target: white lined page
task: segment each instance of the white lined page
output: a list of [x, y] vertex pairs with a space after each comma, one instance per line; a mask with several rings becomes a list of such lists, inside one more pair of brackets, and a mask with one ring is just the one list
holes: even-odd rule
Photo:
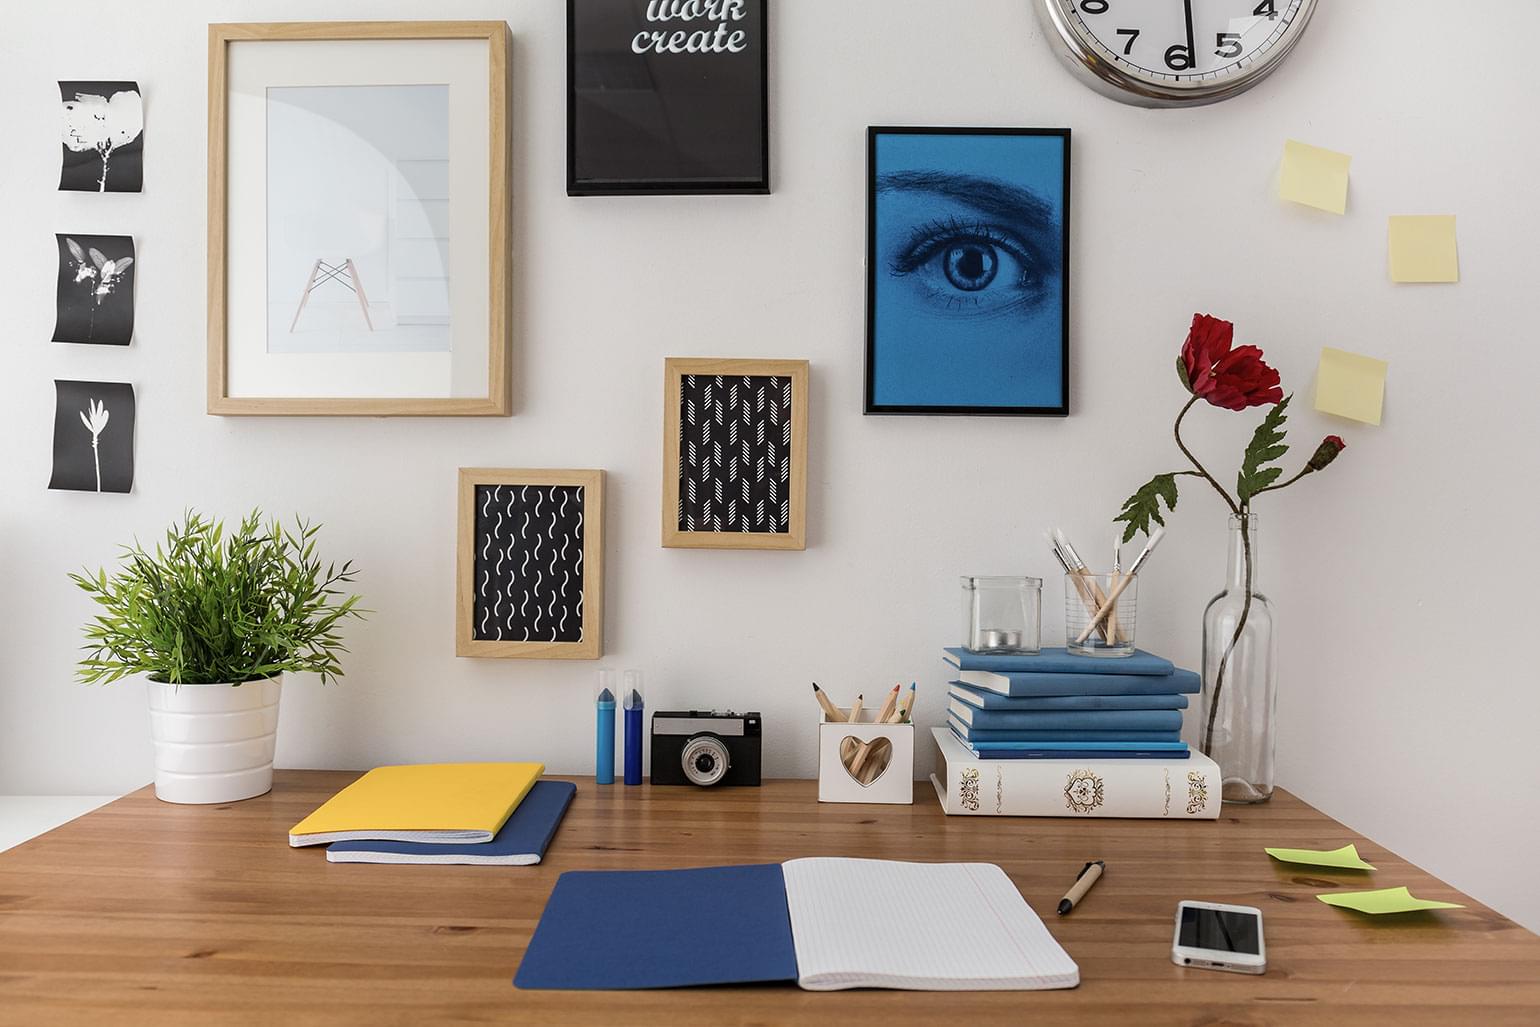
[[800, 985], [809, 991], [869, 987], [917, 990], [1025, 990], [1075, 987], [1079, 982], [1078, 969], [998, 865], [978, 863], [931, 864], [845, 858], [813, 858], [788, 861], [783, 865]]

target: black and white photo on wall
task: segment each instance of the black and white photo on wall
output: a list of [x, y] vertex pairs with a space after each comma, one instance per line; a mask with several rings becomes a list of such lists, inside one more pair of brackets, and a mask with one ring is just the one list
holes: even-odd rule
[[663, 546], [695, 548], [805, 549], [805, 510], [808, 362], [800, 360], [669, 358], [665, 362], [665, 473], [663, 507]]
[[460, 476], [456, 655], [479, 657], [596, 659], [601, 655], [602, 585], [603, 471], [592, 470], [461, 469]]
[[769, 193], [769, 168], [767, 71], [769, 46], [767, 0], [568, 0], [568, 195]]
[[108, 192], [142, 192], [143, 164], [143, 106], [138, 84], [133, 81], [79, 81], [58, 81], [61, 98], [61, 126], [62, 160], [59, 189], [65, 191]]
[[131, 342], [134, 322], [135, 245], [131, 236], [100, 236], [75, 233], [56, 235], [59, 266], [56, 295], [56, 324], [53, 336], [55, 342], [80, 343], [125, 346]]
[[127, 493], [132, 489], [134, 473], [135, 396], [133, 386], [127, 383], [55, 380], [56, 404], [54, 424], [52, 470], [49, 488], [55, 490]]
[[953, 128], [875, 127], [868, 129], [868, 209], [866, 414], [1064, 415], [1068, 413], [1070, 130], [1054, 128]]

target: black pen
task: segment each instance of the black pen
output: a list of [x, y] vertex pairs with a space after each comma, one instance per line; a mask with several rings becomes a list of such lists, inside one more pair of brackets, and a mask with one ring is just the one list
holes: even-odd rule
[[1058, 904], [1057, 915], [1062, 916], [1068, 914], [1080, 901], [1103, 874], [1105, 867], [1104, 860], [1087, 862], [1072, 886]]

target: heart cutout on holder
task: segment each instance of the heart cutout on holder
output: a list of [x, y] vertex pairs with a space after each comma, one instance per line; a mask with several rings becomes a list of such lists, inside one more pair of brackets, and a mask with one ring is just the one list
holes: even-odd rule
[[840, 742], [840, 756], [842, 765], [851, 778], [863, 788], [869, 787], [882, 777], [892, 761], [893, 749], [891, 741], [885, 737], [879, 737], [866, 742], [852, 736], [846, 736]]

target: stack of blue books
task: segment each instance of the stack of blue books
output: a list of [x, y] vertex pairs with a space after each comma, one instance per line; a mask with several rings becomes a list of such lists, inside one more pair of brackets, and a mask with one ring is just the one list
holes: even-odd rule
[[962, 648], [946, 648], [943, 654], [954, 676], [948, 697], [947, 726], [980, 759], [1183, 759], [1189, 750], [1179, 737], [1189, 695], [1200, 691], [1200, 676], [1141, 650], [1126, 659], [1076, 656], [1059, 647], [1028, 655], [977, 654]]

